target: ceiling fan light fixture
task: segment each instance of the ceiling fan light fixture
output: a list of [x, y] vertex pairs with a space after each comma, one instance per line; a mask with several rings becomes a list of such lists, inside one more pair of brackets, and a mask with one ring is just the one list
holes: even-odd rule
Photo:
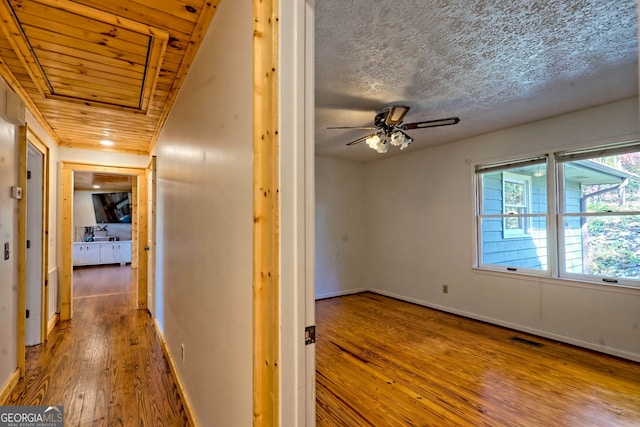
[[375, 148], [380, 141], [380, 137], [377, 135], [373, 135], [370, 137], [368, 137], [365, 141], [367, 145], [371, 148], [375, 149]]
[[366, 144], [372, 149], [378, 152], [379, 153], [386, 153], [388, 149], [388, 147], [386, 139], [380, 138], [380, 136], [376, 134], [377, 135], [373, 135], [365, 140]]
[[391, 138], [390, 143], [394, 146], [400, 147], [400, 150], [404, 150], [406, 148], [413, 142], [413, 138], [409, 137], [408, 135], [401, 131], [396, 131], [391, 134]]

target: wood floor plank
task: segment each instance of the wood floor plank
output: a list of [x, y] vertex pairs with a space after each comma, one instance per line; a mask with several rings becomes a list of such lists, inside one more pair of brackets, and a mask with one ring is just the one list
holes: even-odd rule
[[63, 405], [65, 410], [65, 426], [75, 427], [98, 426], [191, 426], [178, 393], [175, 378], [163, 353], [153, 322], [148, 312], [135, 309], [135, 296], [131, 276], [131, 267], [115, 265], [83, 268], [74, 270], [74, 320], [62, 322], [55, 327], [46, 344], [27, 348], [26, 374], [9, 397], [6, 405]]
[[[316, 306], [317, 344], [316, 349], [317, 395], [316, 420], [318, 426], [454, 426], [640, 426], [640, 364], [563, 344], [370, 293], [317, 301]], [[514, 337], [539, 343], [539, 348], [513, 339]]]

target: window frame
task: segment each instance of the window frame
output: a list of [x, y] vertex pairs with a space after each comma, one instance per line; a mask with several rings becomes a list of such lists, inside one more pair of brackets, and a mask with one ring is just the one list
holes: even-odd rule
[[[550, 169], [549, 156], [545, 154], [540, 156], [533, 156], [526, 158], [485, 165], [476, 165], [474, 177], [476, 200], [476, 267], [496, 271], [518, 272], [531, 275], [550, 277], [553, 265], [550, 260], [555, 260], [554, 249], [550, 245], [551, 214], [549, 207], [549, 188], [547, 188], [547, 211], [543, 213], [533, 213], [532, 189], [529, 190], [530, 212], [525, 214], [504, 214], [504, 195], [502, 214], [484, 214], [484, 207], [483, 185], [482, 173], [502, 171], [501, 180], [505, 172], [509, 174], [527, 176], [508, 171], [513, 168], [544, 164], [547, 177]], [[544, 218], [546, 225], [546, 246], [547, 253], [546, 268], [529, 268], [520, 266], [490, 263], [485, 263], [482, 248], [484, 243], [483, 236], [482, 221], [486, 219], [507, 219], [511, 217], [525, 217], [529, 226], [533, 218]], [[514, 242], [520, 239], [531, 237], [529, 233], [511, 237], [504, 237], [504, 227], [503, 229], [503, 239]]]
[[563, 165], [576, 160], [589, 160], [598, 157], [605, 157], [623, 154], [631, 152], [640, 152], [640, 145], [630, 145], [636, 149], [629, 150], [625, 147], [619, 148], [613, 147], [609, 149], [602, 148], [591, 151], [586, 150], [574, 155], [563, 153], [556, 153], [557, 196], [557, 220], [558, 272], [557, 277], [561, 279], [570, 279], [608, 285], [616, 285], [640, 288], [640, 279], [582, 273], [567, 272], [566, 247], [566, 237], [564, 224], [566, 218], [586, 218], [629, 216], [640, 216], [640, 211], [631, 210], [614, 212], [605, 211], [601, 212], [592, 211], [568, 212], [565, 199], [566, 183]]
[[[474, 165], [475, 223], [476, 238], [475, 257], [475, 268], [490, 271], [502, 271], [515, 274], [546, 276], [552, 279], [573, 280], [603, 286], [614, 286], [640, 289], [640, 279], [636, 279], [567, 272], [566, 264], [564, 219], [571, 217], [589, 217], [625, 215], [640, 215], [640, 211], [604, 212], [565, 212], [565, 179], [562, 165], [577, 159], [590, 159], [628, 153], [640, 152], [640, 139], [619, 143], [581, 148], [576, 150], [556, 152], [493, 163], [479, 163]], [[546, 216], [547, 234], [547, 268], [542, 270], [507, 266], [498, 264], [484, 263], [482, 219], [495, 218], [501, 215], [483, 214], [483, 183], [482, 174], [491, 171], [504, 170], [503, 175], [512, 173], [507, 170], [517, 166], [539, 163], [541, 158], [546, 160], [547, 214], [525, 214], [529, 221], [531, 216]], [[528, 212], [532, 210], [531, 205], [532, 187], [529, 187]], [[511, 240], [511, 236], [503, 235], [505, 241]], [[527, 234], [520, 234], [519, 237], [527, 237]]]

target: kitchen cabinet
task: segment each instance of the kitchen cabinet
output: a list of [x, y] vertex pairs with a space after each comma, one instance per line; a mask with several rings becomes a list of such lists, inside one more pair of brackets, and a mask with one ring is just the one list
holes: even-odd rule
[[100, 243], [101, 249], [101, 264], [122, 263], [130, 263], [132, 258], [131, 253], [132, 248], [131, 241], [114, 241], [112, 242], [108, 242]]
[[119, 241], [118, 244], [118, 262], [123, 263], [132, 263], [132, 241]]
[[91, 242], [85, 242], [81, 243], [73, 243], [73, 261], [74, 265], [85, 265], [100, 264], [100, 249], [99, 245]]
[[132, 262], [132, 241], [109, 241], [107, 242], [81, 242], [73, 243], [73, 266], [86, 265], [92, 265], [111, 264], [118, 263], [123, 264]]
[[117, 242], [110, 242], [106, 243], [99, 243], [100, 248], [100, 252], [101, 256], [100, 261], [101, 264], [107, 264], [118, 263], [118, 251]]

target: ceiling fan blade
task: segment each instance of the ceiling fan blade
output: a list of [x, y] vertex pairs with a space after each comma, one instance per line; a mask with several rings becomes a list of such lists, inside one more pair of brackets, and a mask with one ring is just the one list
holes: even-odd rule
[[392, 126], [398, 125], [403, 121], [404, 117], [409, 111], [410, 107], [402, 105], [393, 105], [386, 116], [385, 121], [387, 125]]
[[350, 129], [369, 130], [376, 130], [379, 128], [373, 126], [363, 127], [343, 126], [339, 126], [335, 127], [327, 127], [327, 129]]
[[457, 117], [452, 117], [448, 118], [434, 120], [418, 122], [401, 125], [397, 126], [399, 129], [406, 130], [425, 128], [453, 125], [454, 125], [460, 122], [460, 119]]
[[382, 132], [375, 132], [377, 133], [370, 134], [359, 138], [346, 144], [346, 145], [351, 146], [349, 145], [354, 145], [366, 140], [366, 139], [371, 137], [375, 135], [378, 135]]

